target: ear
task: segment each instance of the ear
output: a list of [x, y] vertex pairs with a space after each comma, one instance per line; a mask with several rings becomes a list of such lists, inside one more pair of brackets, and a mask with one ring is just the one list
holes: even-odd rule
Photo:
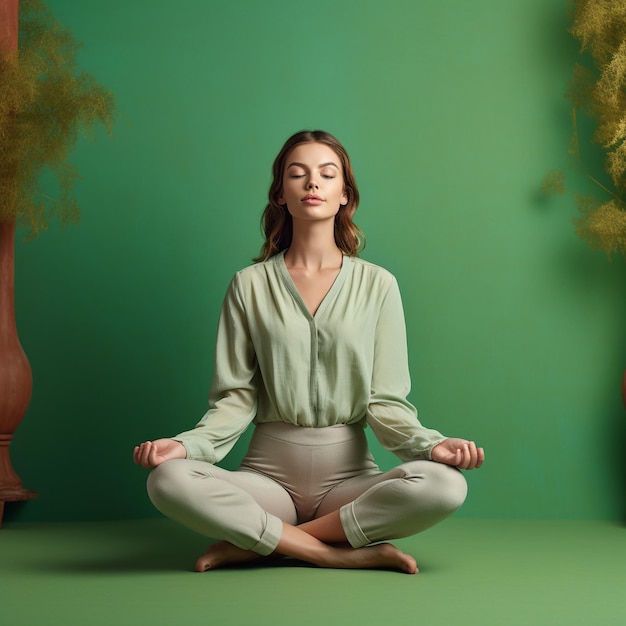
[[344, 192], [345, 193], [341, 196], [340, 205], [343, 206], [344, 206], [348, 204], [348, 197], [346, 193]]

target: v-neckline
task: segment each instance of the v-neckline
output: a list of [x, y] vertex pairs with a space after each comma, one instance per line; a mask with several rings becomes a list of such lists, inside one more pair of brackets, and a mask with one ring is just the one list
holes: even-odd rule
[[286, 286], [305, 315], [311, 320], [319, 318], [340, 289], [344, 282], [350, 265], [350, 257], [343, 255], [342, 260], [342, 264], [337, 275], [329, 289], [322, 299], [314, 314], [312, 314], [299, 291], [286, 265], [284, 258], [286, 251], [285, 249], [277, 255], [277, 264], [281, 275]]

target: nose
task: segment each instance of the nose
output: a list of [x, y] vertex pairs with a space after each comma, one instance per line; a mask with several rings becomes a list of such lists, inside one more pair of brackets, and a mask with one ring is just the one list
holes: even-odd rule
[[307, 183], [307, 189], [317, 189], [319, 188], [317, 183], [316, 182], [313, 178], [310, 178]]

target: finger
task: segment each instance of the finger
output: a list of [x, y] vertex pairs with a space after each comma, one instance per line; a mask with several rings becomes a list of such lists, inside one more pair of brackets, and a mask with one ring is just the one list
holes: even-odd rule
[[461, 448], [457, 448], [455, 452], [454, 466], [458, 467], [462, 464], [463, 460], [463, 451]]
[[480, 448], [477, 450], [478, 458], [476, 468], [480, 468], [484, 462], [485, 458], [484, 448]]
[[135, 447], [133, 453], [133, 459], [136, 464], [141, 465], [142, 465], [142, 453], [143, 447], [143, 443]]
[[469, 462], [469, 452], [467, 443], [464, 443], [462, 447], [459, 449], [460, 457], [459, 463], [456, 465], [460, 469], [467, 469]]
[[484, 451], [481, 447], [479, 450], [476, 446], [475, 442], [470, 442], [471, 464], [469, 469], [475, 469], [479, 468], [484, 460]]
[[140, 463], [140, 455], [139, 457], [140, 451], [140, 446], [135, 446], [133, 452], [133, 459], [134, 463], [139, 465]]
[[475, 442], [471, 441], [468, 446], [469, 454], [470, 458], [469, 462], [468, 469], [472, 469], [476, 468], [476, 465], [478, 461], [478, 454]]
[[149, 458], [150, 452], [153, 446], [151, 441], [148, 441], [141, 444], [140, 449], [140, 453], [139, 457], [141, 466], [145, 468], [150, 468], [149, 462]]
[[477, 469], [481, 467], [483, 465], [485, 458], [484, 448], [476, 448], [476, 453], [475, 460], [473, 465], [473, 469]]

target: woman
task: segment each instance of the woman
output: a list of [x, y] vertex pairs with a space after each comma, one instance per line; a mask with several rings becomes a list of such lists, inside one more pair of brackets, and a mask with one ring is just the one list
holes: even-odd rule
[[[257, 263], [237, 273], [227, 291], [218, 326], [214, 378], [209, 397], [210, 409], [196, 427], [173, 438], [144, 442], [133, 450], [135, 463], [152, 470], [147, 488], [154, 505], [167, 516], [208, 537], [218, 539], [196, 563], [198, 572], [269, 555], [294, 557], [325, 568], [389, 568], [416, 574], [416, 560], [385, 541], [418, 533], [452, 514], [465, 500], [466, 484], [460, 471], [481, 467], [485, 453], [471, 441], [446, 437], [419, 424], [414, 407], [405, 399], [410, 389], [403, 312], [396, 280], [388, 271], [357, 258], [360, 232], [352, 221], [360, 197], [346, 150], [334, 137], [323, 131], [304, 131], [291, 136], [275, 159], [269, 199], [263, 218], [266, 239]], [[252, 421], [255, 425], [250, 447], [238, 471], [231, 472], [216, 466]], [[404, 463], [383, 474], [368, 451], [364, 428], [369, 425], [382, 445], [396, 454]]]

